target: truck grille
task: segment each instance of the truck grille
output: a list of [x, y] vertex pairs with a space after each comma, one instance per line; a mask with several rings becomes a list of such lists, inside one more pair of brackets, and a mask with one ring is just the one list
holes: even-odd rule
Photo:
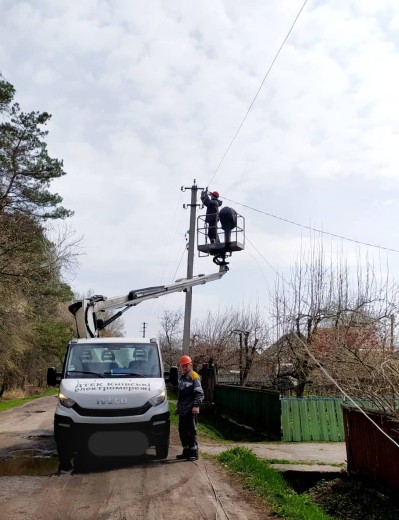
[[140, 407], [132, 408], [125, 408], [121, 409], [115, 408], [103, 409], [105, 408], [90, 409], [81, 407], [75, 403], [72, 408], [81, 416], [90, 417], [118, 417], [133, 416], [142, 415], [146, 413], [152, 406], [148, 403]]

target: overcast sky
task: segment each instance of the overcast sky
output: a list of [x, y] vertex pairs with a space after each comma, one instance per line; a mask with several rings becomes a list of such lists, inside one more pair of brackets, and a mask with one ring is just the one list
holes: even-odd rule
[[[193, 319], [218, 306], [258, 305], [266, 311], [277, 273], [287, 272], [309, 237], [309, 230], [263, 213], [366, 243], [399, 250], [398, 210], [399, 202], [399, 6], [398, 0], [309, 0], [266, 79], [235, 141], [220, 164], [271, 64], [303, 4], [303, 0], [186, 0], [150, 1], [124, 0], [0, 0], [0, 71], [17, 90], [16, 98], [24, 111], [39, 110], [51, 112], [48, 141], [50, 155], [64, 160], [66, 176], [51, 186], [64, 198], [64, 206], [76, 212], [70, 223], [84, 239], [79, 269], [70, 283], [75, 291], [117, 296], [138, 288], [165, 283], [186, 275], [185, 234], [189, 226], [189, 211], [182, 206], [190, 202], [190, 192], [179, 189], [194, 183], [220, 192], [223, 202], [246, 217], [247, 249], [232, 256], [229, 273], [221, 280], [193, 289]], [[142, 322], [148, 323], [147, 335], [156, 335], [163, 309], [184, 308], [184, 293], [141, 304], [124, 315], [127, 335], [141, 336]], [[348, 258], [372, 256], [390, 266], [391, 275], [398, 275], [399, 254], [323, 235], [328, 248], [339, 247]], [[195, 258], [194, 274], [217, 271], [210, 258]]]

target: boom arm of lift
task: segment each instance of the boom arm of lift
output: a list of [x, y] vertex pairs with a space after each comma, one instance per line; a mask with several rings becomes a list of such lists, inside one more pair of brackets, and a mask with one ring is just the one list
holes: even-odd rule
[[[121, 296], [109, 298], [101, 295], [97, 295], [81, 300], [76, 301], [68, 307], [75, 318], [78, 338], [87, 338], [98, 337], [99, 331], [121, 316], [128, 309], [144, 301], [172, 293], [177, 292], [185, 291], [193, 286], [203, 284], [220, 279], [228, 270], [221, 265], [219, 272], [206, 275], [202, 274], [189, 278], [180, 279], [171, 284], [167, 285], [145, 288], [131, 291], [125, 296]], [[100, 319], [100, 313], [110, 309], [118, 309], [123, 308], [106, 320]]]

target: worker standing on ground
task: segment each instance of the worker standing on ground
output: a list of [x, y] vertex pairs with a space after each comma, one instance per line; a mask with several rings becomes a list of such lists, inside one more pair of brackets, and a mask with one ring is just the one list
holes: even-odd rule
[[176, 414], [179, 415], [179, 434], [183, 450], [182, 454], [176, 456], [177, 459], [184, 459], [194, 461], [198, 459], [197, 426], [198, 420], [199, 406], [204, 398], [204, 393], [201, 385], [200, 376], [193, 370], [192, 361], [189, 356], [185, 355], [180, 358], [179, 364], [182, 370], [182, 374], [179, 380], [178, 391], [178, 398], [176, 410]]
[[217, 191], [213, 191], [208, 196], [208, 189], [201, 191], [201, 201], [207, 208], [206, 216], [205, 221], [208, 225], [208, 236], [211, 243], [218, 242], [217, 227], [219, 208], [222, 205], [222, 201], [219, 200], [219, 194]]

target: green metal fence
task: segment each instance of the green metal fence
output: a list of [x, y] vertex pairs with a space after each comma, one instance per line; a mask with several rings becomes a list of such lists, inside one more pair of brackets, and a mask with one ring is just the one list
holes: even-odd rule
[[336, 398], [305, 398], [301, 399], [293, 398], [281, 398], [283, 440], [300, 442], [309, 441], [345, 441], [342, 406], [342, 399]]
[[272, 439], [281, 440], [281, 404], [278, 392], [250, 388], [225, 385], [217, 385], [215, 391], [215, 403], [220, 412], [239, 421], [242, 424], [246, 424], [266, 434]]
[[[251, 388], [218, 384], [215, 389], [215, 402], [220, 412], [234, 418], [242, 424], [248, 425], [268, 435], [272, 438], [292, 442], [322, 441], [345, 442], [344, 424], [342, 406], [343, 400], [339, 398], [280, 398], [278, 393], [273, 391], [259, 390]], [[364, 408], [376, 408], [376, 405], [369, 400], [355, 400]], [[395, 404], [399, 409], [399, 400], [395, 400]]]

